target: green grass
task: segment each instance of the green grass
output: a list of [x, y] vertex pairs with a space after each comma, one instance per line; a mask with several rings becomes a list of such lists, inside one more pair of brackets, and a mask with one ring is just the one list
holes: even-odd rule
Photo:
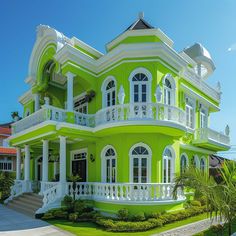
[[68, 231], [76, 235], [85, 236], [95, 236], [93, 235], [100, 236], [112, 235], [121, 236], [132, 235], [139, 236], [152, 235], [150, 234], [158, 233], [172, 229], [178, 227], [198, 221], [205, 219], [208, 217], [206, 213], [197, 216], [191, 217], [185, 220], [179, 221], [169, 224], [166, 225], [160, 228], [156, 228], [148, 231], [142, 232], [127, 233], [127, 232], [122, 233], [108, 232], [104, 230], [100, 227], [94, 223], [84, 222], [77, 223], [73, 223], [68, 221], [58, 220], [50, 220], [48, 221], [49, 223], [66, 231]]
[[[215, 236], [218, 234], [211, 232], [213, 231], [209, 229], [205, 231], [197, 234], [193, 236]], [[221, 233], [218, 235], [224, 236], [228, 236], [228, 225], [224, 227], [224, 230], [222, 235]], [[236, 232], [236, 221], [234, 221], [232, 225], [232, 233]]]

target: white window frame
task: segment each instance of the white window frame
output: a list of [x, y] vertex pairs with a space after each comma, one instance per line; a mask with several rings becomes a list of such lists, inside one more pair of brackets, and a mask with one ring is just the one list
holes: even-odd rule
[[[101, 174], [102, 182], [104, 183], [108, 183], [107, 180], [107, 160], [110, 159], [110, 160], [115, 159], [115, 184], [117, 181], [117, 153], [115, 148], [111, 145], [107, 145], [102, 149], [101, 154]], [[115, 156], [113, 157], [106, 157], [105, 155], [108, 149], [113, 149], [114, 153], [115, 151]], [[110, 181], [109, 183], [114, 183]], [[111, 178], [110, 179], [111, 181]]]
[[[0, 171], [7, 172], [13, 172], [13, 160], [11, 160], [13, 159], [9, 160], [9, 157], [4, 157], [4, 159], [0, 159], [0, 165], [1, 163], [3, 167], [4, 168], [0, 169]], [[8, 168], [8, 164], [11, 164], [11, 169]], [[6, 168], [4, 167], [6, 164]]]
[[115, 85], [115, 86], [111, 91], [110, 89], [109, 93], [113, 93], [111, 92], [115, 91], [115, 106], [117, 103], [117, 84], [116, 80], [114, 76], [108, 76], [103, 82], [101, 87], [102, 97], [102, 108], [106, 108], [107, 106], [107, 95], [108, 93], [106, 89], [107, 86], [109, 82], [113, 80]]
[[[165, 75], [163, 79], [163, 103], [167, 105], [174, 106], [176, 105], [176, 86], [175, 81], [172, 75], [168, 73], [168, 74]], [[164, 84], [166, 84], [166, 80], [168, 80], [169, 81], [171, 85], [171, 89]], [[170, 95], [170, 104], [167, 102], [168, 96], [168, 92]]]
[[[150, 103], [151, 101], [151, 90], [152, 74], [145, 68], [141, 67], [132, 71], [129, 77], [130, 85], [130, 103], [134, 103], [134, 85], [137, 84], [146, 84], [146, 103]], [[137, 82], [132, 80], [135, 75], [141, 73], [147, 76], [148, 80], [149, 81], [143, 81]], [[143, 87], [139, 85], [139, 90], [141, 90], [140, 87]], [[142, 90], [141, 92], [142, 95]]]
[[[198, 169], [200, 169], [200, 162], [199, 158], [197, 154], [195, 154], [193, 158], [193, 166]], [[194, 161], [196, 164], [197, 165], [194, 165]]]
[[205, 173], [207, 168], [206, 167], [206, 159], [203, 155], [200, 160], [200, 162], [199, 167], [201, 171], [202, 169], [202, 162], [201, 164], [202, 160], [204, 163], [203, 168], [204, 166], [203, 170]]
[[[82, 153], [86, 153], [87, 154], [85, 159], [86, 161], [86, 181], [88, 181], [88, 148], [83, 148], [79, 149], [70, 151], [70, 175], [72, 175], [72, 162], [74, 159], [74, 155]], [[79, 159], [78, 161], [80, 161]]]
[[[199, 118], [200, 122], [199, 127], [202, 128], [207, 128], [208, 126], [208, 109], [204, 106], [201, 104], [200, 104], [201, 106], [199, 114], [200, 117]], [[205, 119], [204, 121], [202, 120]]]
[[186, 153], [182, 153], [180, 156], [180, 173], [182, 173], [182, 168], [183, 170], [182, 163], [182, 158], [185, 158], [186, 162], [185, 170], [187, 167], [188, 169], [189, 164], [189, 160], [187, 154]]
[[[132, 146], [129, 151], [130, 168], [129, 171], [129, 179], [130, 183], [133, 183], [133, 159], [136, 158], [147, 158], [147, 183], [150, 183], [151, 181], [151, 171], [152, 155], [152, 151], [150, 147], [146, 144], [141, 142], [139, 143], [137, 143]], [[148, 153], [148, 155], [133, 155], [132, 152], [136, 147], [138, 147], [141, 146], [147, 149]], [[139, 178], [141, 177], [139, 172]], [[139, 171], [140, 173], [140, 170]]]
[[[187, 128], [194, 130], [196, 126], [196, 103], [195, 99], [192, 98], [188, 96], [186, 96], [185, 111], [186, 113], [186, 124]], [[192, 109], [193, 113], [192, 122], [192, 127], [191, 124], [191, 116], [190, 118], [191, 112], [188, 113], [187, 111], [188, 108], [190, 112]], [[189, 119], [187, 119], [188, 118], [188, 114], [189, 114]]]
[[[80, 98], [83, 98], [86, 94], [86, 92], [84, 92], [78, 95], [79, 96], [74, 97], [73, 102], [73, 108], [75, 112], [76, 110], [75, 109], [75, 103], [80, 100], [82, 99]], [[77, 110], [78, 108], [86, 106], [87, 113], [83, 113], [85, 114], [88, 114], [88, 102], [87, 102], [85, 103], [84, 103], [80, 105], [77, 107], [76, 106]]]
[[[162, 182], [165, 183], [172, 183], [174, 179], [175, 175], [175, 159], [176, 157], [175, 152], [172, 146], [166, 146], [164, 150], [162, 156]], [[170, 178], [170, 180], [167, 179], [167, 182], [164, 182], [164, 178], [165, 172], [164, 170], [166, 169], [167, 178], [169, 177], [168, 174], [168, 169], [169, 165], [168, 160], [171, 160]], [[169, 149], [171, 153], [172, 156], [170, 157], [164, 155], [166, 150]], [[166, 168], [164, 168], [165, 162], [164, 160], [166, 160]]]

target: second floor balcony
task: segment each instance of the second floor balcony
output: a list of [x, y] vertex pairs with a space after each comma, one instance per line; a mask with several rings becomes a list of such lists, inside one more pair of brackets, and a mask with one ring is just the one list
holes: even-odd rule
[[[177, 132], [170, 132], [173, 136], [183, 134], [187, 132], [186, 115], [185, 111], [177, 107], [167, 105], [160, 103], [128, 103], [130, 104], [116, 105], [104, 108], [93, 114], [84, 114], [76, 111], [70, 112], [64, 109], [61, 109], [53, 106], [45, 105], [39, 110], [32, 114], [13, 124], [12, 127], [13, 135], [23, 132], [37, 125], [42, 124], [47, 121], [52, 121], [56, 123], [67, 124], [73, 124], [79, 127], [87, 127], [94, 131], [120, 126], [135, 126], [137, 125], [142, 126], [165, 127], [165, 134], [168, 134], [167, 129], [169, 128]], [[230, 146], [230, 140], [229, 136], [211, 129], [209, 128], [200, 128], [194, 130], [193, 144], [200, 147], [205, 148], [212, 149], [216, 151], [221, 150], [227, 150]]]
[[116, 105], [105, 108], [100, 110], [95, 114], [85, 114], [78, 112], [68, 112], [67, 110], [47, 105], [44, 105], [41, 109], [17, 122], [12, 125], [13, 134], [19, 133], [37, 125], [46, 121], [53, 121], [58, 122], [71, 123], [79, 126], [83, 126], [91, 128], [96, 128], [111, 127], [115, 125], [147, 125], [166, 126], [186, 131], [185, 118], [185, 112], [177, 107], [167, 105], [159, 103], [134, 103], [132, 104]]

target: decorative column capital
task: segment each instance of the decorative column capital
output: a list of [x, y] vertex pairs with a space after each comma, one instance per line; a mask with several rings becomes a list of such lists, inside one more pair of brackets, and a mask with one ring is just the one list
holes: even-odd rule
[[75, 74], [71, 72], [67, 72], [66, 75], [67, 79], [73, 79], [76, 75]]

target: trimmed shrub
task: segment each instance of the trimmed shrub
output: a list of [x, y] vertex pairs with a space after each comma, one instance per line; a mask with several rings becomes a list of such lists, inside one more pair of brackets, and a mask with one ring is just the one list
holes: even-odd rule
[[124, 208], [123, 208], [119, 210], [117, 214], [118, 219], [123, 220], [127, 220], [129, 216], [129, 213], [128, 209]]
[[132, 215], [130, 218], [132, 221], [144, 221], [146, 219], [145, 216], [144, 212], [139, 212], [137, 213]]
[[207, 197], [205, 196], [203, 196], [198, 199], [203, 207], [204, 206], [207, 204]]
[[90, 211], [92, 212], [85, 212], [80, 215], [79, 214], [79, 219], [86, 220], [90, 221], [95, 219], [101, 215], [99, 213], [95, 211]]
[[192, 206], [201, 207], [201, 203], [202, 202], [195, 200], [191, 201], [190, 203]]
[[65, 207], [69, 213], [74, 211], [74, 202], [72, 197], [67, 195], [66, 195], [63, 200], [62, 203], [63, 207], [64, 205]]
[[47, 220], [54, 219], [55, 218], [53, 214], [49, 212], [48, 212], [44, 214], [42, 218], [43, 220]]
[[55, 218], [60, 219], [67, 219], [68, 217], [68, 212], [61, 210], [56, 210], [56, 212], [55, 210], [53, 214]]
[[152, 218], [159, 218], [161, 214], [162, 213], [156, 212], [150, 212], [152, 213], [145, 214], [145, 216], [147, 219]]
[[69, 214], [69, 217], [68, 217], [70, 221], [75, 222], [76, 222], [78, 218], [78, 214], [74, 213]]

